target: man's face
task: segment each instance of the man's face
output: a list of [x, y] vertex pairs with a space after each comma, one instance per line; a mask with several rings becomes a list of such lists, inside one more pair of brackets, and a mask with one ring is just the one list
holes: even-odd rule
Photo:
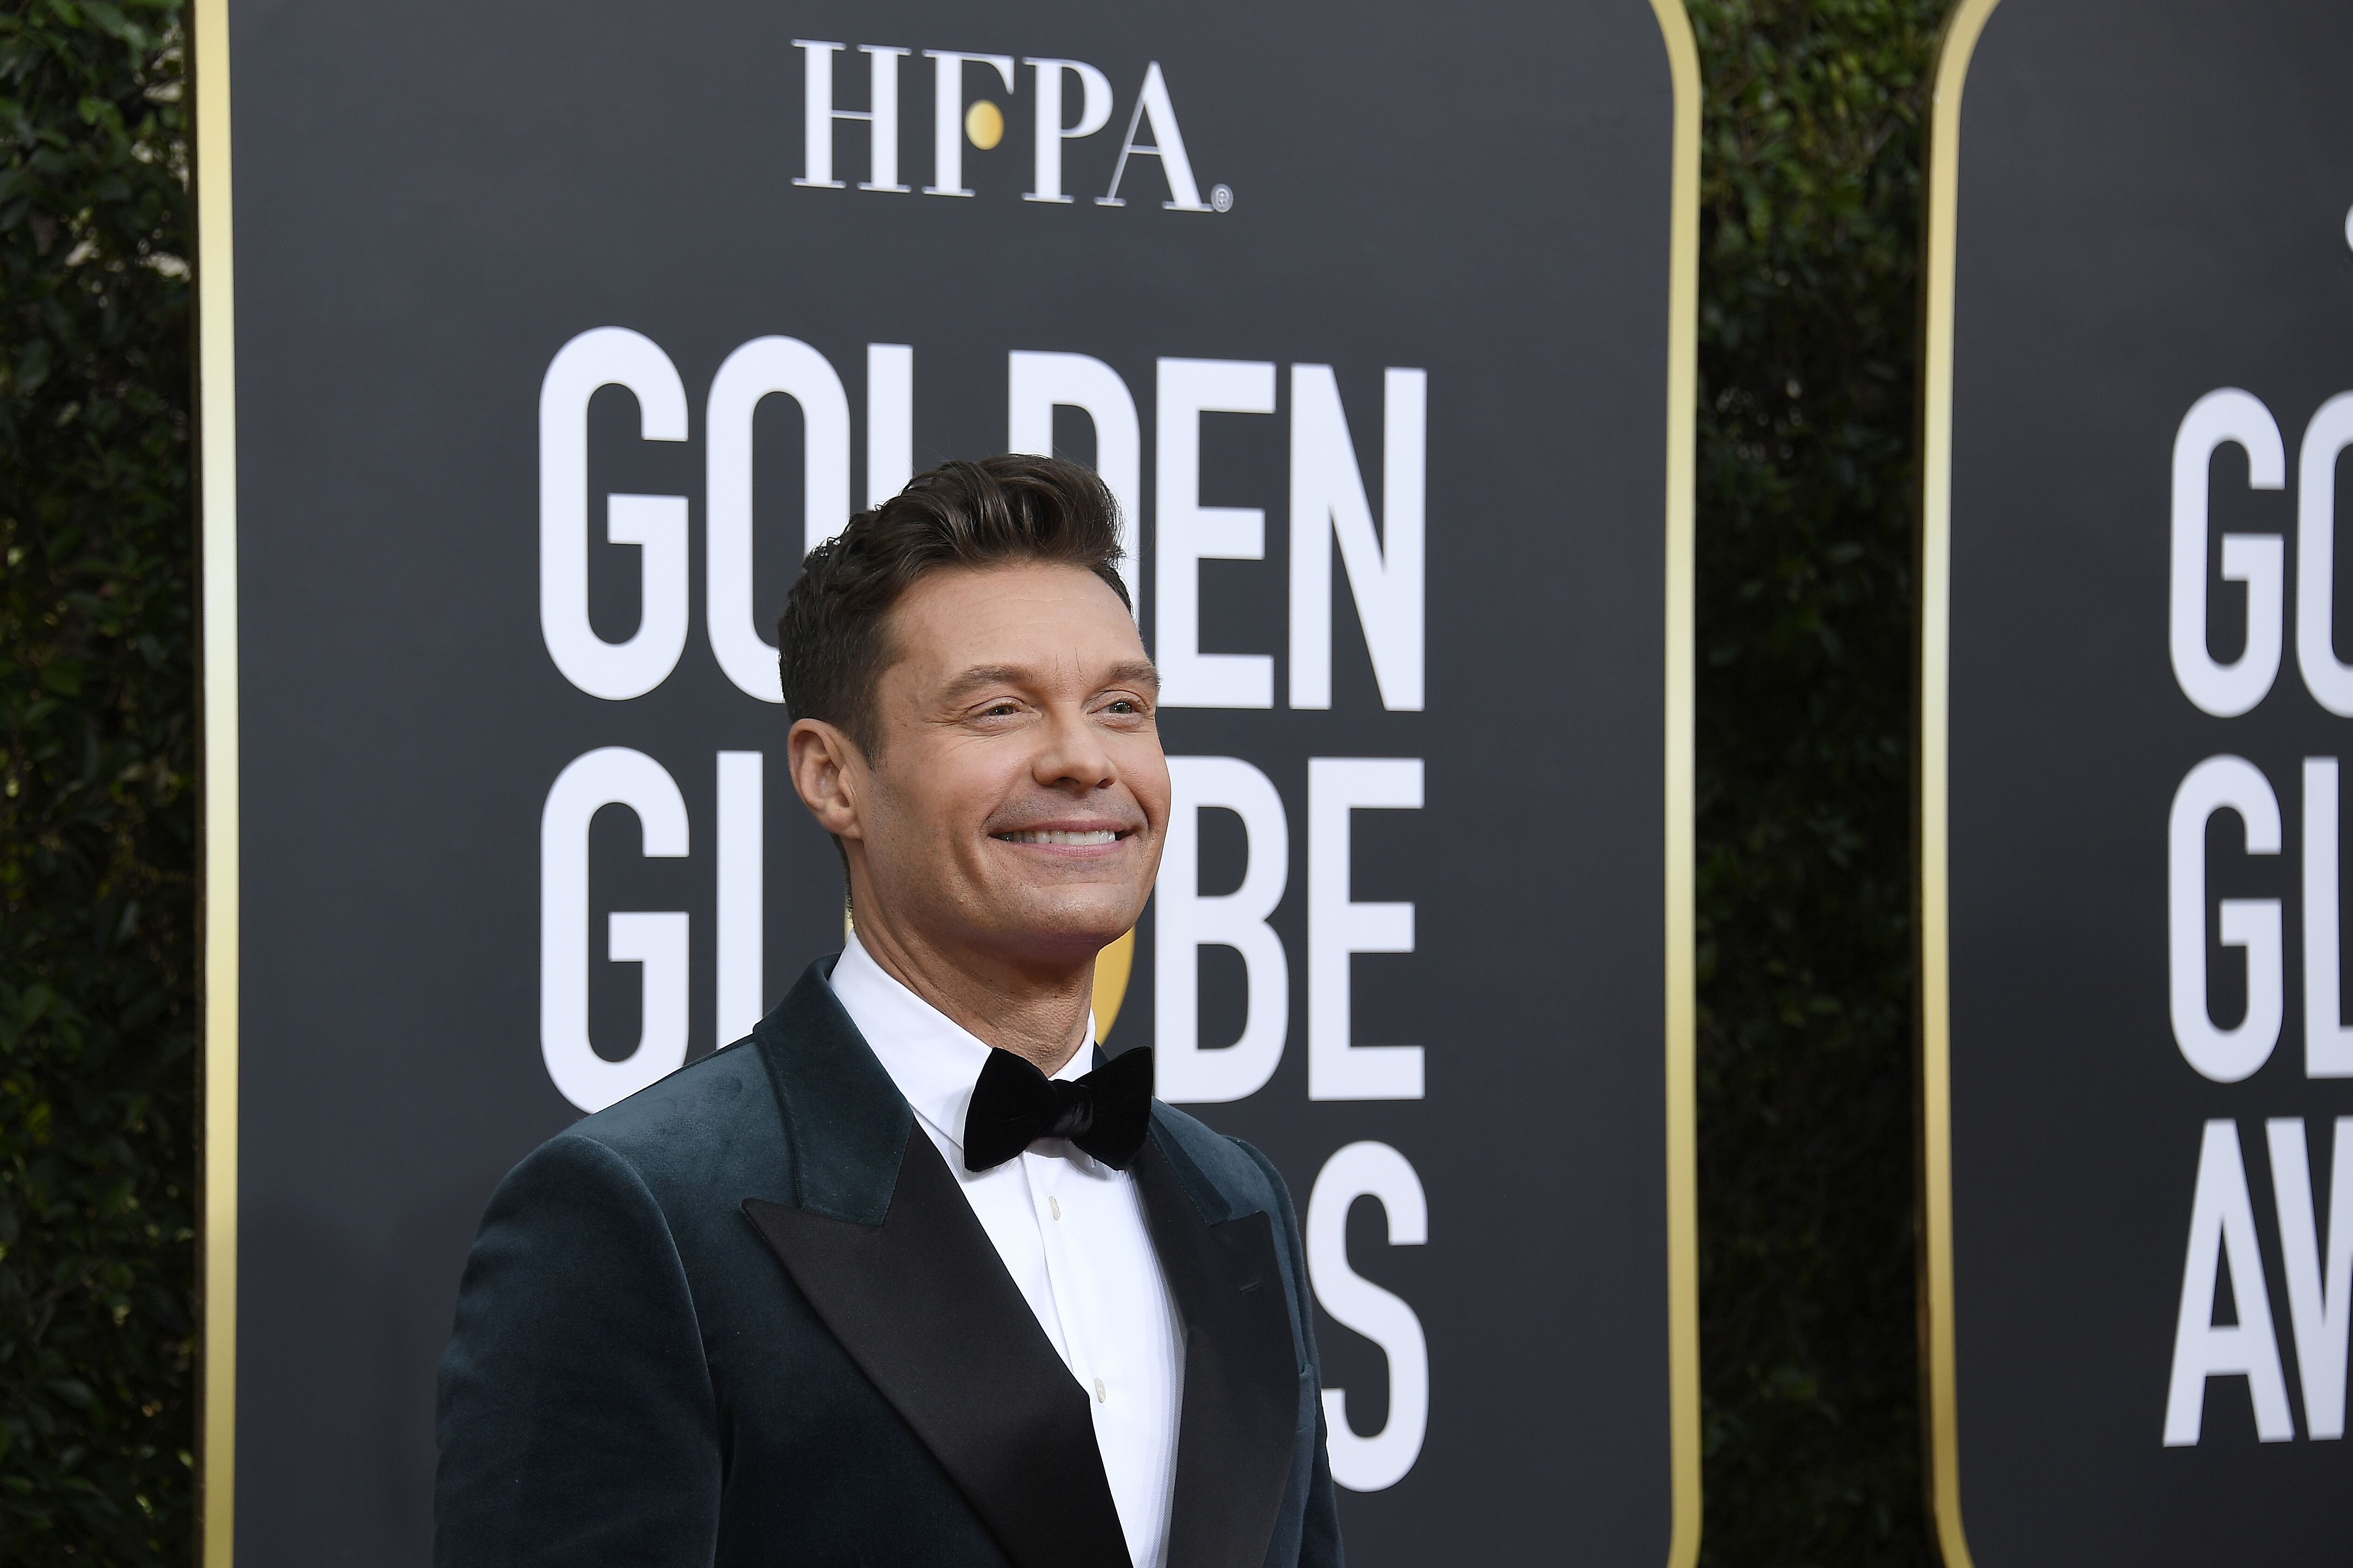
[[842, 773], [856, 820], [851, 833], [877, 916], [940, 949], [984, 952], [1003, 963], [1056, 964], [1082, 961], [1134, 925], [1155, 879], [1170, 800], [1169, 776], [1156, 731], [1157, 680], [1129, 613], [1105, 584], [1082, 568], [1023, 564], [926, 574], [890, 613], [889, 639], [894, 659], [876, 684], [874, 755], [852, 758]]

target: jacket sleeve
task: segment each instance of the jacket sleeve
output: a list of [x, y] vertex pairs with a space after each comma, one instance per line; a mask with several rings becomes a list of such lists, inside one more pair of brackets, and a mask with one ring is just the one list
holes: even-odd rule
[[1326, 1423], [1321, 1406], [1320, 1372], [1316, 1378], [1317, 1414], [1313, 1476], [1303, 1520], [1300, 1558], [1301, 1568], [1344, 1568], [1344, 1556], [1337, 1517], [1335, 1492], [1328, 1464]]
[[452, 1341], [441, 1360], [436, 1426], [439, 1450], [436, 1499], [436, 1568], [521, 1568], [591, 1563], [651, 1568], [709, 1568], [717, 1544], [722, 1473], [716, 1404], [687, 1279], [663, 1213], [636, 1170], [601, 1142], [568, 1134], [543, 1145], [507, 1177], [491, 1202], [464, 1272]]
[[1306, 1396], [1313, 1405], [1314, 1431], [1312, 1461], [1299, 1521], [1299, 1568], [1344, 1568], [1344, 1553], [1337, 1520], [1336, 1497], [1328, 1462], [1327, 1432], [1323, 1408], [1320, 1360], [1314, 1338], [1314, 1298], [1306, 1268], [1304, 1249], [1296, 1214], [1286, 1184], [1268, 1157], [1250, 1143], [1237, 1138], [1233, 1141], [1260, 1168], [1276, 1198], [1282, 1247], [1290, 1265], [1293, 1300], [1299, 1305], [1298, 1327], [1308, 1368]]

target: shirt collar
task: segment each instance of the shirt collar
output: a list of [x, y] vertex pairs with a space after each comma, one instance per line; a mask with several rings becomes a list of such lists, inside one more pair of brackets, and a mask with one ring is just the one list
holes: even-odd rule
[[[961, 1152], [965, 1119], [976, 1081], [991, 1048], [891, 975], [867, 952], [852, 931], [829, 980], [838, 1001], [914, 1111]], [[1051, 1077], [1062, 1080], [1075, 1079], [1090, 1068], [1092, 1053], [1082, 1049]], [[1086, 1038], [1094, 1037], [1094, 1019], [1090, 1012]]]

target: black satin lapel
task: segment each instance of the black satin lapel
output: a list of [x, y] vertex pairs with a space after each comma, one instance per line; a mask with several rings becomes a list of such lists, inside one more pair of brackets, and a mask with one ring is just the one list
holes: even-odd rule
[[768, 1068], [791, 1150], [794, 1202], [798, 1207], [867, 1225], [880, 1225], [890, 1205], [914, 1117], [907, 1103], [834, 996], [828, 979], [835, 961], [830, 957], [813, 963], [781, 1004], [756, 1026], [751, 1040]]
[[1097, 1447], [1087, 1398], [1049, 1342], [930, 1139], [911, 1125], [888, 1211], [879, 1225], [865, 1225], [750, 1198], [742, 1206], [826, 1325], [943, 1466], [1018, 1568], [1116, 1568], [1128, 1563], [1124, 1535]]
[[1158, 1257], [1187, 1332], [1172, 1522], [1166, 1568], [1253, 1568], [1263, 1562], [1289, 1478], [1296, 1436], [1299, 1368], [1270, 1216], [1261, 1211], [1212, 1226], [1195, 1206], [1158, 1143], [1148, 1138], [1133, 1168]]

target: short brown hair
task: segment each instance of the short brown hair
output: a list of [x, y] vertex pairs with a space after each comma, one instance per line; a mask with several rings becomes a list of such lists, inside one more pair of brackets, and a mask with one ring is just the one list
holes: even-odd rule
[[934, 569], [1032, 563], [1064, 564], [1091, 571], [1134, 608], [1116, 566], [1122, 556], [1117, 504], [1099, 478], [1077, 464], [1052, 458], [1009, 454], [976, 461], [952, 460], [913, 478], [897, 497], [852, 517], [839, 535], [808, 552], [778, 619], [777, 640], [782, 692], [791, 719], [818, 719], [839, 726], [871, 756], [878, 733], [871, 702], [876, 682], [894, 657], [888, 642], [887, 613], [918, 579]]

